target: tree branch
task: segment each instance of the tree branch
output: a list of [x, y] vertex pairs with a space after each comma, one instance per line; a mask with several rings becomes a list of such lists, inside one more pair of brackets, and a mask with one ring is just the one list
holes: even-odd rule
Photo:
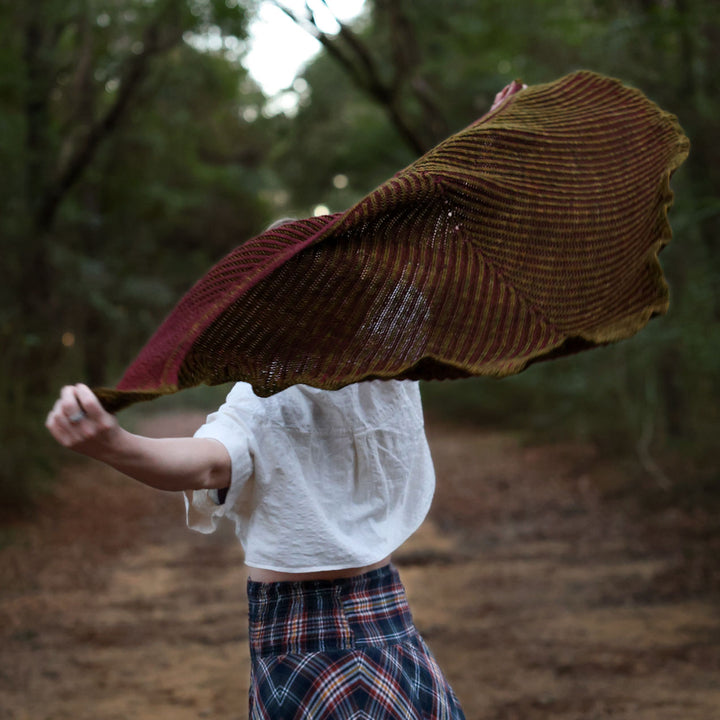
[[403, 139], [416, 154], [423, 154], [432, 144], [423, 139], [423, 134], [415, 128], [401, 108], [399, 93], [395, 91], [391, 84], [384, 81], [378, 65], [368, 48], [348, 26], [336, 19], [340, 29], [337, 37], [344, 42], [344, 47], [336, 38], [321, 30], [318, 26], [311, 9], [306, 5], [310, 16], [303, 21], [290, 9], [277, 0], [273, 0], [273, 4], [280, 9], [298, 25], [322, 44], [326, 51], [348, 74], [357, 87], [377, 102], [387, 113], [393, 125]]
[[105, 113], [92, 124], [82, 143], [76, 147], [44, 195], [36, 216], [36, 229], [42, 233], [51, 227], [60, 204], [65, 196], [80, 178], [95, 156], [104, 139], [114, 131], [126, 113], [137, 93], [146, 74], [147, 67], [153, 57], [177, 45], [182, 40], [182, 33], [179, 25], [164, 39], [161, 35], [161, 27], [169, 10], [173, 8], [173, 3], [166, 3], [164, 8], [146, 28], [142, 38], [142, 50], [139, 54], [131, 56], [121, 74], [122, 78], [115, 100]]
[[448, 135], [449, 129], [444, 113], [435, 101], [430, 86], [420, 72], [422, 57], [417, 38], [411, 21], [407, 14], [403, 0], [377, 0], [376, 6], [387, 15], [391, 35], [396, 40], [392, 44], [392, 55], [394, 71], [393, 84], [398, 94], [405, 88], [414, 97], [422, 110], [422, 129], [427, 149]]

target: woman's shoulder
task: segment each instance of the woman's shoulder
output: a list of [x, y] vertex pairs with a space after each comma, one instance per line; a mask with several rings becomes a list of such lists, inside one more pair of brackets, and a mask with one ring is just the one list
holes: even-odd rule
[[382, 381], [376, 380], [352, 384], [334, 391], [319, 389], [304, 385], [293, 386], [276, 395], [266, 399], [268, 420], [301, 430], [335, 433], [362, 431], [376, 427], [411, 422], [415, 425], [422, 416], [419, 390], [415, 381]]

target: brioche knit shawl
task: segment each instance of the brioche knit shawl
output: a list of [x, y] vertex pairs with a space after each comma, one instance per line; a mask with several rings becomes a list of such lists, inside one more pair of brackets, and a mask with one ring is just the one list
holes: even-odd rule
[[441, 379], [482, 375], [503, 376], [519, 372], [530, 363], [630, 337], [668, 306], [668, 290], [656, 255], [672, 236], [666, 215], [672, 200], [669, 177], [687, 156], [689, 144], [675, 118], [621, 82], [585, 71], [523, 90], [404, 169], [345, 212], [296, 221], [265, 232], [231, 251], [186, 294], [127, 370], [116, 389], [99, 388], [100, 401], [111, 410], [202, 383], [250, 382], [258, 395], [270, 395], [298, 382], [329, 389], [370, 378]]

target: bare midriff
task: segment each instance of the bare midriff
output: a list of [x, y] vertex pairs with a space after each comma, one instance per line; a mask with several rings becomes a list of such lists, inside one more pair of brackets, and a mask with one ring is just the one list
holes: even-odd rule
[[390, 561], [390, 555], [375, 564], [358, 567], [326, 571], [302, 573], [295, 573], [281, 572], [248, 566], [249, 577], [251, 581], [264, 583], [275, 582], [286, 582], [316, 580], [331, 580], [358, 576], [387, 565]]

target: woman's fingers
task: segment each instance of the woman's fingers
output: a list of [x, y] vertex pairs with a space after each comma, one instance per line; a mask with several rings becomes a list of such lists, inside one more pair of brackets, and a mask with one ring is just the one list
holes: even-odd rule
[[79, 401], [76, 393], [75, 386], [66, 386], [61, 389], [60, 398], [60, 410], [67, 420], [72, 424], [76, 424], [85, 418], [85, 412]]
[[69, 422], [63, 410], [63, 404], [61, 399], [58, 399], [47, 417], [45, 425], [55, 439], [62, 445], [67, 446], [72, 443], [72, 434], [70, 431]]
[[521, 90], [527, 88], [527, 85], [517, 80], [514, 80], [496, 94], [491, 110], [493, 110], [503, 103], [508, 98]]
[[77, 429], [78, 420], [70, 421], [74, 413], [79, 413], [79, 408], [77, 404], [73, 399], [72, 395], [67, 388], [63, 388], [60, 397], [55, 403], [46, 420], [46, 426], [56, 440], [63, 445], [68, 447], [81, 440], [82, 438]]
[[116, 425], [115, 417], [106, 412], [92, 391], [83, 384], [62, 387], [59, 397], [49, 414], [46, 421], [46, 427], [60, 444], [75, 449], [82, 445], [90, 446], [93, 442]]
[[104, 409], [97, 397], [90, 389], [87, 385], [80, 383], [74, 386], [75, 395], [78, 405], [89, 420], [105, 428], [114, 421], [114, 417]]

